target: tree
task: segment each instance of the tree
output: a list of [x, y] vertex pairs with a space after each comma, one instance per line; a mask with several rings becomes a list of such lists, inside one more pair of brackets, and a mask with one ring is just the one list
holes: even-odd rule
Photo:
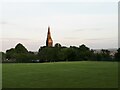
[[28, 53], [28, 51], [23, 45], [19, 43], [19, 44], [16, 45], [15, 48], [12, 48], [6, 51], [6, 58], [10, 60], [11, 61], [12, 61], [16, 62], [14, 61], [19, 62], [25, 62], [23, 61], [27, 62], [24, 60], [27, 60], [29, 56], [27, 56], [31, 54]]
[[4, 62], [6, 59], [6, 54], [4, 52], [0, 52], [0, 62]]
[[16, 45], [15, 49], [16, 53], [28, 53], [28, 51], [23, 45], [19, 43], [19, 44]]
[[111, 60], [110, 51], [105, 49], [102, 49], [101, 51], [102, 61], [110, 61]]
[[78, 55], [78, 59], [81, 60], [89, 60], [93, 59], [93, 51], [92, 51], [87, 47], [83, 44], [84, 45], [79, 46], [78, 51], [79, 49]]
[[79, 53], [78, 47], [72, 46], [71, 45], [68, 51], [69, 52], [68, 56], [69, 54], [68, 59], [70, 61], [79, 61], [78, 53]]
[[55, 61], [57, 60], [56, 56], [57, 52], [56, 54], [56, 49], [53, 47], [41, 47], [39, 50], [38, 56], [39, 54], [39, 59], [42, 61], [48, 61], [46, 62]]
[[79, 50], [82, 51], [89, 51], [90, 49], [83, 44], [80, 46], [79, 45]]
[[55, 47], [61, 47], [61, 44], [57, 43], [56, 42]]
[[59, 60], [62, 61], [68, 61], [68, 57], [69, 51], [68, 52], [69, 48], [61, 48], [61, 49], [58, 53]]
[[120, 47], [117, 51], [117, 53], [115, 55], [115, 59], [116, 61], [120, 61]]
[[[6, 55], [5, 57], [10, 60], [18, 62], [31, 62], [38, 59], [41, 61], [39, 62], [46, 62], [63, 61], [77, 61], [86, 60], [84, 61], [93, 60], [101, 61], [105, 60], [104, 61], [108, 60], [112, 60], [111, 56], [110, 55], [110, 51], [106, 50], [108, 49], [103, 49], [102, 48], [101, 53], [94, 53], [94, 50], [89, 50], [91, 49], [83, 44], [78, 47], [74, 46], [67, 47], [63, 46], [62, 46], [58, 43], [56, 43], [54, 47], [48, 47], [44, 46], [39, 49], [38, 54], [30, 51], [28, 53], [28, 51], [23, 45], [19, 43], [19, 44], [16, 45], [15, 48], [12, 48], [6, 51]], [[117, 61], [120, 57], [120, 49], [118, 49], [118, 53], [115, 54], [115, 57]]]
[[2, 53], [2, 60], [3, 62], [6, 58], [6, 55], [3, 51]]
[[12, 48], [6, 51], [6, 58], [10, 60], [10, 59], [14, 59], [15, 58], [14, 54], [16, 53], [14, 48]]

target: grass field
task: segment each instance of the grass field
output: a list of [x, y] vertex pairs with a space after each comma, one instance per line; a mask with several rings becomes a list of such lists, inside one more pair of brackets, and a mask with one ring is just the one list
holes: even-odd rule
[[116, 62], [88, 62], [82, 61], [80, 62], [66, 62], [48, 63], [23, 63], [19, 64], [15, 63], [11, 64], [4, 64], [2, 65], [3, 75], [2, 82], [3, 88], [117, 88], [118, 82], [118, 63]]
[[2, 64], [0, 62], [0, 90], [2, 89]]

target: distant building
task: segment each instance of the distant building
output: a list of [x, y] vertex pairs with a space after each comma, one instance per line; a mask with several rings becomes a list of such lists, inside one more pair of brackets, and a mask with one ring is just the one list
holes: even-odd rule
[[51, 37], [50, 28], [51, 27], [48, 27], [48, 31], [47, 35], [46, 46], [48, 47], [52, 47], [53, 45], [53, 41]]

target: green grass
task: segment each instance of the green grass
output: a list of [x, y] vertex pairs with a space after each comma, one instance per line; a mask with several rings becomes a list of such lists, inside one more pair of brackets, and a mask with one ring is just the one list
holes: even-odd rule
[[2, 89], [2, 64], [0, 62], [0, 90]]
[[16, 64], [18, 63], [10, 64], [2, 64], [3, 74], [2, 82], [3, 88], [117, 88], [118, 83], [118, 63], [116, 62], [88, 62], [83, 61], [79, 62], [66, 62], [48, 63], [23, 63]]

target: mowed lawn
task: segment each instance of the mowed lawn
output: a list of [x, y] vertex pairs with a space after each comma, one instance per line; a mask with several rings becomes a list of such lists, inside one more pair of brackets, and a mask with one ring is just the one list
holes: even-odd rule
[[117, 88], [118, 86], [118, 63], [116, 62], [103, 62], [85, 61], [81, 61], [79, 62], [63, 62], [45, 63], [16, 63], [2, 64], [2, 69], [3, 75], [2, 82], [3, 88]]

